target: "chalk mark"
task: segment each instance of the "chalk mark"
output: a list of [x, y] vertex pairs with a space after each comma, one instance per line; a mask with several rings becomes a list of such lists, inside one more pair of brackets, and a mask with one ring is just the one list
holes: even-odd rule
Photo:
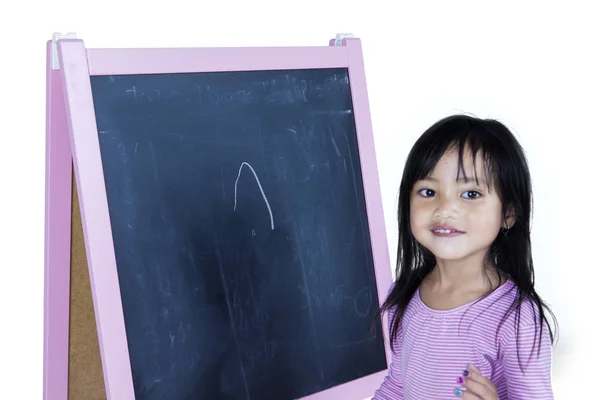
[[338, 147], [335, 141], [333, 134], [333, 133], [330, 128], [329, 130], [330, 138], [336, 152], [338, 156], [338, 157], [342, 157]]
[[267, 198], [264, 192], [263, 188], [257, 175], [253, 168], [250, 164], [246, 162], [242, 162], [238, 172], [238, 175], [235, 182], [234, 189], [234, 211], [236, 210], [237, 202], [237, 186], [242, 170], [245, 165], [251, 170], [254, 176], [258, 186], [260, 190], [270, 215], [271, 229], [274, 230], [274, 223], [273, 214]]
[[[355, 173], [355, 169], [352, 157], [352, 152], [349, 141], [347, 136], [343, 135], [346, 142], [349, 156], [349, 159], [352, 178], [352, 182], [354, 190], [356, 202], [357, 209], [359, 209], [360, 199], [359, 193], [356, 182], [357, 178]], [[365, 223], [363, 218], [359, 217], [360, 224], [362, 236], [362, 242], [365, 256], [368, 252], [367, 247], [367, 242], [364, 237], [365, 233]], [[347, 172], [346, 162], [344, 157], [344, 166]], [[363, 191], [363, 198], [366, 202], [366, 197]], [[367, 209], [369, 208], [368, 202], [366, 203]], [[361, 210], [356, 210], [359, 212]]]
[[[370, 288], [366, 287], [365, 287], [360, 290], [356, 296], [353, 301], [354, 309], [357, 315], [362, 318], [366, 317], [370, 314], [370, 310], [372, 305], [372, 299], [371, 294], [368, 289]], [[357, 302], [363, 299], [358, 298], [364, 295], [366, 295], [366, 299], [368, 300], [368, 305], [365, 310], [359, 310], [359, 307]]]
[[[292, 221], [293, 225], [296, 245], [296, 251], [298, 259], [300, 263], [302, 273], [302, 277], [307, 301], [307, 305], [311, 327], [311, 331], [313, 338], [317, 339], [317, 334], [315, 321], [313, 309], [313, 303], [311, 299], [311, 294], [309, 290], [308, 279], [304, 259], [300, 245], [300, 239], [298, 233], [298, 229], [295, 217]], [[324, 379], [324, 373], [321, 356], [319, 349], [315, 342], [315, 351], [319, 360], [318, 366], [321, 379]]]
[[149, 143], [151, 154], [152, 161], [153, 165], [153, 170], [156, 183], [157, 181], [158, 183], [158, 175], [156, 163], [156, 158], [153, 144], [150, 140]]
[[233, 329], [233, 334], [241, 369], [246, 396], [247, 400], [250, 400], [250, 394], [246, 371], [242, 359], [242, 348], [241, 348], [238, 336], [238, 331], [236, 330], [232, 305], [229, 296], [229, 290], [223, 268], [218, 237], [214, 234], [214, 241], [217, 259], [217, 263], [219, 268], [221, 283], [225, 293], [225, 298], [226, 300], [229, 318]]

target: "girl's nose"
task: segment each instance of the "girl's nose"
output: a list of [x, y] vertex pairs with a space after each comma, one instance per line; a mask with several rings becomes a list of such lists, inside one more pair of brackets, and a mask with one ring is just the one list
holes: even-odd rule
[[454, 199], [444, 199], [440, 198], [439, 203], [435, 209], [434, 213], [434, 217], [439, 219], [456, 218], [458, 213], [457, 205], [457, 201]]

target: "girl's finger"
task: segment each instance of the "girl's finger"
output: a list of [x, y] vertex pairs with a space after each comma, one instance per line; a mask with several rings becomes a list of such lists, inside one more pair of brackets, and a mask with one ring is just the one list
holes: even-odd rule
[[484, 400], [484, 399], [477, 395], [468, 391], [463, 391], [462, 394], [459, 395], [459, 399], [460, 398], [467, 400]]
[[493, 391], [488, 386], [481, 383], [471, 378], [467, 378], [463, 384], [467, 388], [467, 392], [473, 393], [481, 398], [487, 398], [492, 395], [493, 395]]
[[480, 369], [476, 367], [476, 366], [472, 364], [468, 364], [467, 366], [467, 370], [470, 372], [475, 372], [481, 374], [482, 374]]
[[490, 380], [483, 376], [479, 370], [469, 364], [467, 368], [467, 370], [468, 374], [466, 374], [464, 379], [467, 380], [471, 380], [481, 384], [491, 389], [495, 389], [494, 385], [493, 384]]
[[483, 399], [487, 399], [492, 398], [497, 399], [497, 394], [496, 389], [493, 383], [482, 375], [479, 369], [478, 369], [471, 364], [469, 364], [467, 368], [467, 373], [463, 380], [463, 385], [468, 389], [466, 390], [470, 392], [479, 397]]

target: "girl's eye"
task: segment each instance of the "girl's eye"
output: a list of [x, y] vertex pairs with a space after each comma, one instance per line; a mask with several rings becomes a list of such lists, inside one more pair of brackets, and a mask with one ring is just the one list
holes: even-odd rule
[[[481, 196], [481, 195], [479, 192], [475, 191], [467, 191], [465, 192], [464, 192], [462, 197], [469, 199], [475, 199]], [[464, 196], [465, 195], [467, 196]]]
[[430, 189], [421, 189], [418, 193], [423, 196], [426, 197], [431, 197], [435, 195], [435, 191], [434, 191]]

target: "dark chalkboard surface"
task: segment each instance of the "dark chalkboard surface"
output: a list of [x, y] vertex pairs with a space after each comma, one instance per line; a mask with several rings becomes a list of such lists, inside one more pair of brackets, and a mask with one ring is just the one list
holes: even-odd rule
[[309, 70], [233, 72], [116, 76], [93, 76], [91, 80], [135, 392], [137, 400], [222, 399], [296, 399], [387, 368], [381, 327], [370, 329], [378, 301], [347, 68]]

